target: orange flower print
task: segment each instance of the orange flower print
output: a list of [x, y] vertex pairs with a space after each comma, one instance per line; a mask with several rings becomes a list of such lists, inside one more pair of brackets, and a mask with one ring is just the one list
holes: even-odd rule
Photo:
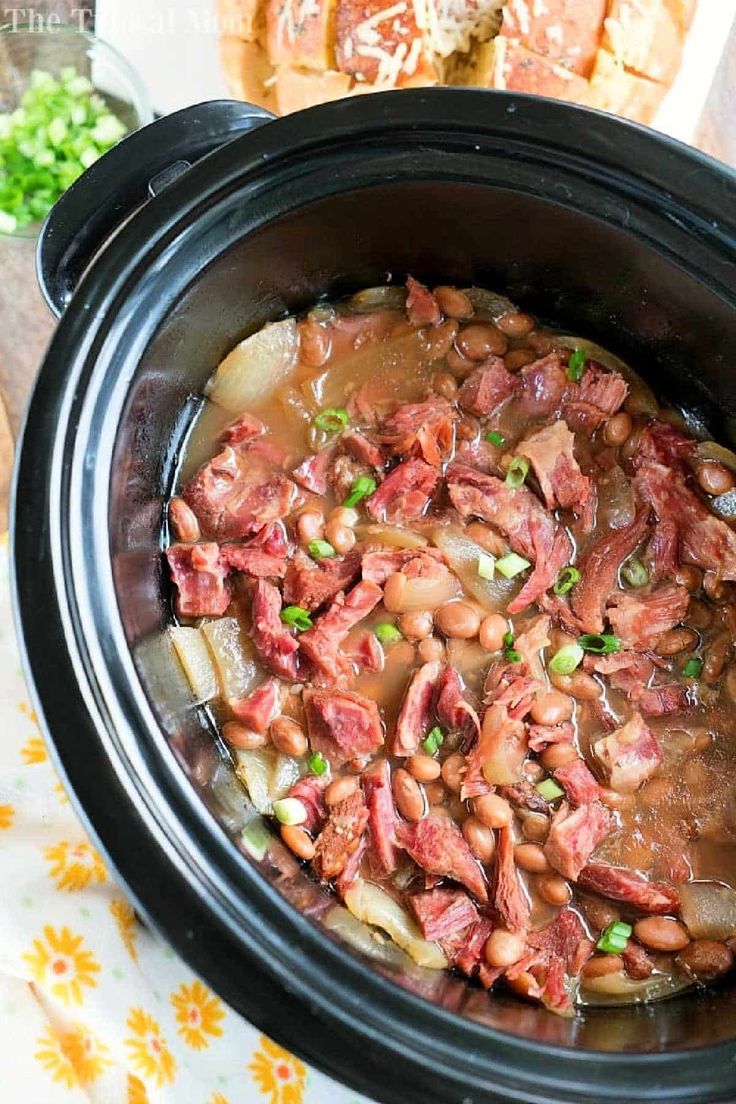
[[43, 930], [43, 937], [33, 940], [33, 950], [23, 954], [23, 958], [29, 966], [33, 979], [40, 984], [49, 984], [50, 992], [68, 1006], [83, 1004], [84, 987], [97, 987], [96, 974], [100, 973], [100, 967], [91, 951], [81, 948], [85, 937], [73, 934], [67, 926], [58, 929], [46, 924]]
[[53, 1079], [63, 1083], [69, 1088], [77, 1084], [84, 1086], [94, 1082], [112, 1063], [109, 1049], [88, 1029], [83, 1024], [75, 1023], [69, 1031], [59, 1033], [50, 1027], [46, 1034], [38, 1039], [35, 1057], [52, 1075]]
[[54, 784], [53, 790], [58, 796], [60, 805], [64, 805], [69, 804], [69, 798], [60, 780]]
[[218, 1091], [214, 1091], [208, 1100], [206, 1104], [229, 1104], [229, 1102], [225, 1096]]
[[303, 1104], [306, 1076], [306, 1068], [298, 1059], [266, 1037], [262, 1035], [259, 1040], [261, 1049], [255, 1052], [248, 1067], [261, 1094], [268, 1099], [269, 1104]]
[[132, 1008], [126, 1022], [131, 1035], [124, 1041], [129, 1053], [131, 1063], [138, 1072], [155, 1081], [158, 1087], [173, 1082], [176, 1069], [176, 1063], [161, 1033], [160, 1027], [155, 1018], [141, 1008]]
[[13, 806], [9, 804], [0, 805], [0, 830], [10, 829], [13, 823], [15, 814], [15, 810]]
[[21, 749], [21, 756], [25, 765], [32, 765], [42, 763], [48, 761], [48, 753], [44, 743], [40, 736], [35, 736], [28, 739]]
[[220, 1023], [225, 1018], [225, 1011], [221, 1002], [197, 979], [190, 985], [183, 984], [171, 997], [171, 1002], [174, 1008], [178, 1025], [177, 1031], [187, 1045], [196, 1050], [204, 1049], [210, 1045], [211, 1037], [220, 1037], [223, 1033]]
[[149, 1099], [145, 1085], [138, 1077], [133, 1074], [128, 1074], [127, 1085], [126, 1104], [149, 1104]]
[[55, 888], [60, 891], [79, 891], [84, 889], [91, 883], [104, 884], [107, 880], [107, 872], [100, 853], [86, 842], [73, 845], [64, 841], [45, 849], [44, 857], [50, 865], [49, 875], [55, 882]]
[[110, 911], [117, 927], [122, 942], [127, 952], [135, 962], [139, 958], [136, 946], [137, 930], [135, 915], [133, 909], [124, 898], [114, 898], [110, 903]]

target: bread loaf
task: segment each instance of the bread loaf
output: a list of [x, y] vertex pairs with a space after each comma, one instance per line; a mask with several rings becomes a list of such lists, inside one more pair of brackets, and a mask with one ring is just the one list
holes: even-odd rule
[[692, 20], [696, 0], [218, 0], [221, 31], [221, 60], [231, 94], [282, 114], [349, 95], [389, 89], [444, 84], [534, 93], [606, 110], [642, 122], [650, 122], [678, 70], [685, 37]]

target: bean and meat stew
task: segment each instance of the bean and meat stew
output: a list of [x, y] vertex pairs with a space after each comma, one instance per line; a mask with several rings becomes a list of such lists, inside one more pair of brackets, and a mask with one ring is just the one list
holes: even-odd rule
[[255, 812], [242, 840], [258, 856], [268, 847], [267, 819], [287, 846], [333, 894], [347, 938], [358, 924], [388, 936], [395, 951], [430, 969], [453, 969], [489, 989], [504, 988], [570, 1016], [576, 1004], [639, 1002], [711, 982], [731, 969], [736, 949], [736, 665], [732, 656], [736, 623], [736, 456], [714, 442], [697, 439], [628, 366], [591, 342], [544, 327], [505, 298], [480, 288], [426, 287], [409, 276], [406, 287], [386, 286], [270, 324], [235, 347], [212, 376], [169, 507], [168, 559], [178, 620], [171, 637], [197, 700], [208, 703]]

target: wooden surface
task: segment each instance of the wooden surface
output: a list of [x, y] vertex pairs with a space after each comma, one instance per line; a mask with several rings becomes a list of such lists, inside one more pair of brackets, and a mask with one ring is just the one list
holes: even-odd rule
[[[27, 240], [0, 239], [0, 391], [0, 532], [5, 527], [11, 448], [9, 434], [16, 436], [20, 425], [23, 409], [45, 349], [53, 330], [54, 321], [37, 288], [34, 264], [34, 242]], [[714, 84], [696, 136], [696, 144], [710, 154], [736, 167], [736, 27], [734, 27], [721, 64], [715, 75]], [[7, 407], [7, 418], [3, 416], [2, 399]]]

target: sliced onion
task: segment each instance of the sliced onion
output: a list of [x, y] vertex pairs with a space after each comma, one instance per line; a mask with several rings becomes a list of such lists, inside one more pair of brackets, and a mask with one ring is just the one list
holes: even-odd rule
[[243, 785], [234, 773], [230, 764], [225, 761], [219, 761], [216, 766], [209, 783], [209, 788], [218, 818], [230, 833], [240, 832], [255, 816], [254, 809], [243, 789]]
[[397, 526], [374, 524], [365, 524], [356, 526], [356, 534], [359, 539], [401, 549], [407, 548], [411, 549], [424, 547], [428, 546], [428, 540], [416, 532]]
[[598, 362], [610, 370], [618, 372], [630, 386], [630, 393], [626, 401], [626, 408], [630, 413], [656, 416], [660, 408], [655, 394], [638, 373], [624, 361], [594, 342], [577, 336], [565, 335], [555, 335], [555, 343], [566, 348], [582, 348], [588, 357]]
[[433, 543], [443, 551], [450, 566], [460, 580], [464, 588], [468, 592], [490, 612], [505, 612], [509, 602], [519, 586], [519, 579], [506, 579], [497, 572], [492, 579], [485, 579], [478, 575], [478, 567], [479, 557], [488, 555], [481, 546], [470, 540], [457, 527], [445, 527], [435, 529], [432, 534]]
[[351, 310], [359, 312], [368, 312], [378, 309], [396, 309], [403, 310], [406, 302], [407, 292], [405, 288], [397, 285], [384, 285], [364, 289], [354, 294], [349, 301], [349, 306]]
[[476, 317], [480, 319], [488, 319], [495, 322], [505, 314], [518, 312], [518, 307], [506, 297], [490, 290], [478, 287], [462, 288], [464, 294], [470, 299], [475, 309]]
[[275, 764], [270, 785], [272, 800], [277, 800], [284, 797], [292, 786], [305, 772], [305, 765], [302, 761], [291, 756], [280, 754]]
[[273, 814], [273, 801], [283, 798], [291, 787], [301, 776], [305, 768], [301, 761], [279, 753], [273, 748], [260, 748], [253, 750], [233, 750], [236, 774], [247, 790], [251, 801], [259, 813], [266, 815]]
[[197, 702], [201, 703], [211, 700], [219, 695], [220, 689], [216, 670], [205, 638], [200, 629], [187, 627], [172, 627], [170, 631], [171, 641]]
[[323, 922], [324, 926], [352, 948], [381, 963], [404, 970], [410, 967], [411, 963], [404, 952], [391, 940], [380, 934], [357, 919], [346, 909], [341, 906], [335, 906], [325, 916]]
[[423, 939], [415, 922], [391, 896], [376, 885], [359, 879], [350, 886], [345, 894], [345, 902], [349, 910], [355, 918], [364, 923], [371, 924], [382, 929], [419, 965], [432, 969], [446, 969], [447, 959], [437, 944]]
[[391, 604], [391, 612], [400, 614], [421, 611], [433, 611], [447, 602], [461, 596], [461, 588], [457, 579], [448, 568], [438, 562], [432, 569], [431, 573], [425, 577], [420, 576], [407, 579], [399, 599]]
[[269, 324], [237, 345], [220, 364], [206, 386], [205, 392], [212, 401], [234, 414], [239, 414], [272, 396], [292, 371], [296, 363], [299, 347], [299, 339], [296, 321], [292, 317]]
[[620, 972], [596, 978], [581, 978], [577, 1002], [584, 1005], [609, 1005], [641, 1003], [665, 998], [691, 987], [691, 982], [681, 974], [667, 975], [657, 975], [641, 980], [635, 980]]
[[522, 741], [511, 740], [507, 737], [499, 737], [493, 745], [489, 745], [489, 753], [483, 764], [482, 772], [486, 781], [493, 785], [511, 785], [522, 780], [523, 776], [522, 766], [525, 758], [525, 749]]
[[696, 939], [724, 940], [736, 935], [736, 891], [727, 885], [713, 881], [696, 881], [682, 884], [678, 890], [681, 903], [681, 916], [691, 936]]
[[212, 655], [219, 679], [223, 695], [227, 698], [239, 699], [244, 697], [254, 689], [259, 677], [257, 665], [252, 658], [252, 648], [248, 639], [244, 634], [237, 618], [221, 618], [205, 624], [201, 630]]

